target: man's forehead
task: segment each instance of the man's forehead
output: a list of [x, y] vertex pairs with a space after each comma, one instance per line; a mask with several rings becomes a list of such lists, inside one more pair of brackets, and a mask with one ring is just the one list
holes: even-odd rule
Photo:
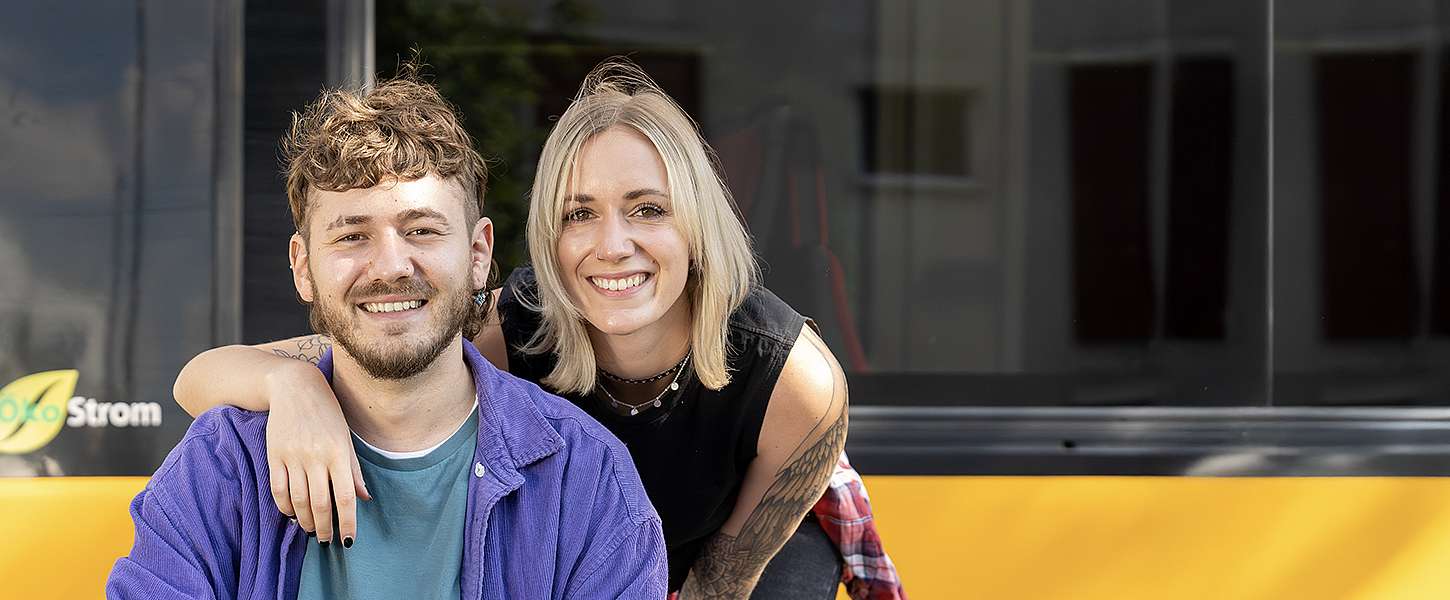
[[312, 227], [330, 228], [376, 221], [400, 221], [424, 218], [436, 218], [451, 222], [463, 220], [462, 187], [452, 180], [442, 180], [432, 175], [408, 181], [391, 180], [369, 188], [357, 188], [341, 191], [312, 190], [308, 195]]

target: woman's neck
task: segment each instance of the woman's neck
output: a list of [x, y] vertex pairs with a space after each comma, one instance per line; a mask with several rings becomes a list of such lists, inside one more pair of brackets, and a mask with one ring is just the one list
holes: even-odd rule
[[590, 327], [589, 334], [598, 367], [620, 377], [634, 379], [651, 377], [675, 366], [689, 350], [691, 339], [691, 310], [688, 302], [683, 299], [676, 303], [657, 321], [631, 333], [619, 335], [609, 335]]

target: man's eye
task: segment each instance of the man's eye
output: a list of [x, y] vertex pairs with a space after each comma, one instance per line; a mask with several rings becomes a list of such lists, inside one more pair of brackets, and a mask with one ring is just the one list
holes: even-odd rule
[[336, 242], [350, 242], [361, 241], [363, 238], [362, 234], [357, 233], [353, 233], [341, 237], [336, 240]]
[[436, 235], [439, 233], [435, 230], [426, 228], [418, 228], [408, 232], [408, 235]]

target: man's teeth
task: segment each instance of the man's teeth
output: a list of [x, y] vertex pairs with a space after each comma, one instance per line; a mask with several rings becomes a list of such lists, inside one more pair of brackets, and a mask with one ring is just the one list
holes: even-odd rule
[[619, 291], [629, 289], [642, 284], [648, 275], [641, 273], [629, 277], [614, 279], [609, 279], [598, 277], [590, 277], [591, 281], [600, 288], [612, 291]]
[[365, 303], [361, 306], [368, 312], [373, 313], [379, 313], [394, 312], [419, 308], [423, 302], [422, 300], [410, 300], [412, 301], [398, 302]]

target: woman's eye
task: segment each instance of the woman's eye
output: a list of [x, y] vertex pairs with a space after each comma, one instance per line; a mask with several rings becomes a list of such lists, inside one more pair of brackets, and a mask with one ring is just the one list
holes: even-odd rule
[[570, 222], [578, 222], [586, 220], [592, 215], [587, 209], [578, 209], [566, 213], [564, 220]]
[[636, 209], [636, 214], [642, 217], [651, 218], [662, 216], [667, 213], [661, 208], [654, 205], [643, 205]]

